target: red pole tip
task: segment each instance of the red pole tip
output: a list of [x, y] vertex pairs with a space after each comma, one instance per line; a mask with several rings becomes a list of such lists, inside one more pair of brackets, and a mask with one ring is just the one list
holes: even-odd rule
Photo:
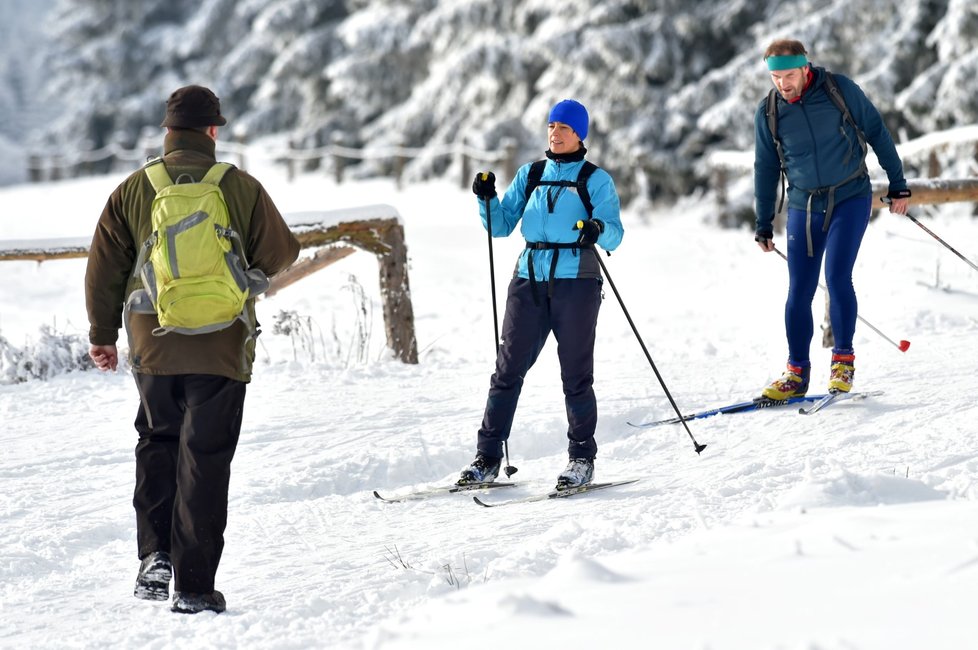
[[898, 346], [901, 352], [905, 352], [909, 349], [910, 345], [910, 342], [906, 340], [901, 340]]

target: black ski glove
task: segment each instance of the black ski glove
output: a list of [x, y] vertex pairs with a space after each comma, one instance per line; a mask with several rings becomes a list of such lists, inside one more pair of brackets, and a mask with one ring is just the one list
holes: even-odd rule
[[[911, 197], [911, 192], [908, 188], [903, 190], [890, 190], [884, 199], [894, 200], [892, 199], [902, 199]], [[883, 202], [889, 202], [888, 200]]]
[[581, 230], [577, 242], [581, 246], [593, 245], [604, 231], [605, 226], [602, 221], [595, 219], [591, 219], [584, 221], [578, 221], [573, 230]]
[[495, 175], [491, 172], [480, 172], [476, 174], [472, 187], [473, 192], [481, 199], [490, 199], [497, 196], [495, 185]]
[[773, 231], [769, 230], [760, 230], [755, 233], [754, 241], [763, 244], [773, 239]]

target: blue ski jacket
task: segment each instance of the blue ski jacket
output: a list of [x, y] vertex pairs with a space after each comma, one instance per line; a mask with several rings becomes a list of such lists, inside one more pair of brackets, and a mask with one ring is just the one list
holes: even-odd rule
[[[798, 102], [790, 103], [777, 95], [778, 133], [785, 155], [788, 207], [825, 213], [828, 200], [825, 190], [854, 174], [862, 163], [862, 154], [857, 135], [850, 124], [846, 123], [825, 89], [825, 68], [812, 66], [813, 80]], [[907, 190], [900, 157], [879, 112], [855, 82], [841, 74], [833, 74], [851, 115], [876, 155], [889, 180], [889, 191]], [[777, 204], [781, 165], [767, 120], [765, 100], [760, 103], [755, 115], [755, 156], [754, 171], [756, 232], [771, 231]], [[864, 174], [835, 189], [835, 205], [853, 196], [870, 194], [871, 186], [869, 176]]]
[[[574, 243], [580, 232], [574, 228], [578, 221], [588, 219], [588, 214], [574, 187], [560, 187], [541, 185], [535, 188], [528, 201], [525, 196], [528, 175], [532, 162], [520, 168], [501, 201], [496, 196], [489, 200], [489, 204], [493, 237], [508, 237], [519, 224], [521, 234], [528, 243]], [[559, 252], [553, 278], [601, 278], [600, 267], [591, 251], [576, 249], [555, 251], [551, 249], [537, 250], [524, 249], [520, 255], [513, 276], [528, 279], [528, 256], [533, 255], [534, 280], [549, 281], [552, 256]], [[592, 217], [604, 223], [604, 230], [595, 243], [606, 251], [613, 251], [620, 243], [624, 234], [620, 216], [620, 201], [611, 176], [599, 167], [588, 180], [587, 186], [593, 208]], [[576, 181], [584, 161], [558, 162], [548, 158], [541, 179], [545, 181]], [[488, 228], [485, 201], [478, 199], [483, 226]]]

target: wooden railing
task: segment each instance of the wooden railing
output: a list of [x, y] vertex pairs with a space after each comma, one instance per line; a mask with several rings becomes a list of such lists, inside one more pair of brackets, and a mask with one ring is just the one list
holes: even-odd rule
[[[378, 258], [379, 280], [387, 344], [401, 362], [412, 364], [419, 362], [407, 266], [407, 252], [403, 228], [397, 210], [390, 205], [376, 205], [346, 210], [287, 214], [285, 218], [303, 248], [319, 248], [313, 256], [296, 262], [293, 266], [272, 278], [270, 287], [266, 295], [270, 295], [324, 267], [353, 253], [357, 249], [372, 253]], [[52, 239], [0, 241], [0, 260], [28, 260], [40, 262], [63, 259], [84, 258], [88, 256], [91, 238]]]
[[[978, 125], [971, 125], [928, 135], [897, 145], [897, 151], [903, 161], [905, 169], [918, 169], [925, 177], [912, 178], [907, 181], [912, 194], [912, 203], [917, 205], [940, 204], [954, 202], [978, 202]], [[707, 162], [718, 210], [722, 216], [729, 208], [729, 185], [735, 179], [752, 173], [754, 160], [753, 151], [719, 151], [708, 155]], [[942, 173], [942, 156], [967, 161], [965, 166], [975, 177], [955, 178], [939, 178]], [[872, 185], [875, 200], [887, 193], [885, 176], [874, 155], [868, 155], [866, 161], [873, 181]], [[953, 150], [957, 150], [957, 156], [947, 156]], [[877, 199], [873, 206], [882, 206]]]

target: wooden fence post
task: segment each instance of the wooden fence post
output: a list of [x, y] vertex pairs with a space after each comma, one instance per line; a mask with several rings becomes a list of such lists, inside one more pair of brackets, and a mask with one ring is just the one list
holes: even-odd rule
[[64, 177], [64, 172], [63, 168], [64, 162], [64, 158], [59, 154], [55, 154], [52, 158], [51, 163], [51, 167], [49, 175], [49, 180], [55, 181], [60, 180]]
[[459, 151], [461, 176], [461, 187], [463, 190], [467, 188], [472, 181], [471, 162], [464, 148], [464, 143], [462, 147]]
[[43, 179], [43, 165], [41, 156], [32, 153], [28, 158], [28, 178], [30, 182], [35, 183], [41, 182]]
[[[403, 228], [397, 216], [381, 218], [342, 222], [325, 228], [315, 222], [307, 224], [297, 222], [289, 223], [303, 248], [335, 244], [343, 242], [372, 253], [377, 257], [379, 268], [379, 285], [383, 310], [387, 345], [403, 363], [418, 363], [418, 356], [408, 274], [407, 253]], [[328, 255], [339, 255], [336, 250]]]
[[713, 182], [716, 206], [719, 217], [718, 222], [726, 224], [729, 205], [728, 194], [728, 171], [726, 167], [722, 166], [718, 166], [714, 169], [713, 178]]
[[238, 158], [238, 169], [245, 170], [247, 166], [246, 157], [246, 137], [242, 134], [236, 134], [233, 139], [239, 145]]
[[337, 185], [342, 184], [344, 177], [346, 162], [346, 158], [338, 153], [336, 149], [342, 146], [341, 139], [338, 134], [334, 133], [330, 140], [332, 149], [331, 154], [334, 178]]
[[403, 184], [402, 178], [407, 158], [402, 155], [397, 155], [394, 157], [393, 170], [397, 188], [402, 190]]
[[509, 180], [515, 178], [518, 167], [516, 158], [518, 150], [517, 144], [513, 139], [508, 139], [503, 142], [504, 154], [504, 172]]
[[830, 298], [827, 289], [824, 293], [825, 313], [822, 328], [822, 347], [826, 349], [835, 347], [834, 334], [830, 318]]
[[413, 309], [407, 271], [407, 254], [403, 228], [397, 220], [391, 220], [389, 225], [379, 231], [379, 239], [388, 249], [387, 253], [379, 256], [380, 274], [380, 289], [382, 297], [385, 326], [388, 345], [403, 363], [418, 364], [417, 342], [415, 334]]
[[295, 160], [292, 154], [297, 148], [294, 139], [289, 139], [288, 144], [288, 149], [285, 160], [286, 166], [287, 181], [290, 183], [294, 181], [295, 175]]

